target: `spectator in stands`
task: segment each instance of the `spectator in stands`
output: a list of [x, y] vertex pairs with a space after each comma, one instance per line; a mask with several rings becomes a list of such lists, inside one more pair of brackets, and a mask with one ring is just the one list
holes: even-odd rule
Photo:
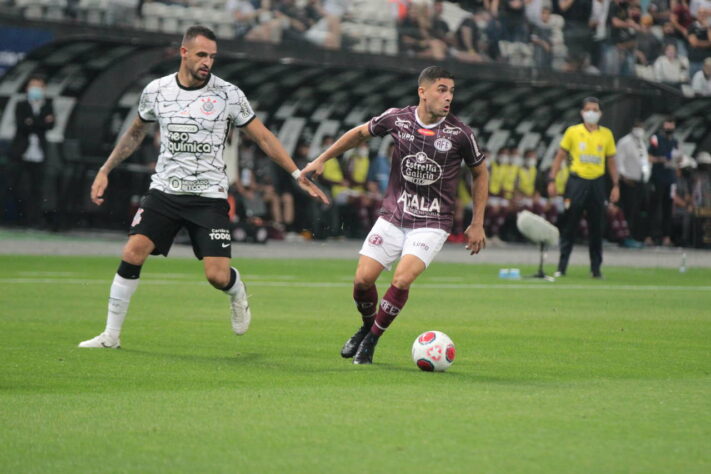
[[553, 0], [553, 13], [560, 15], [565, 21], [563, 33], [564, 37], [564, 42], [568, 50], [568, 54], [573, 58], [578, 58], [583, 56], [591, 51], [592, 41], [592, 31], [590, 28], [590, 20], [592, 12], [592, 0]]
[[548, 7], [543, 7], [541, 11], [539, 21], [532, 26], [532, 31], [530, 39], [534, 46], [534, 61], [537, 68], [548, 69], [552, 68], [553, 52], [552, 34], [553, 36], [552, 26], [550, 21], [551, 9]]
[[[275, 226], [280, 231], [286, 231], [286, 238], [290, 240], [295, 237], [294, 218], [295, 220], [295, 207], [294, 202], [295, 198], [295, 194], [299, 193], [298, 186], [290, 174], [285, 171], [279, 166], [272, 162], [273, 181], [275, 194], [275, 205], [279, 208], [275, 217]], [[278, 215], [282, 219], [277, 219]]]
[[11, 165], [10, 192], [13, 197], [18, 209], [18, 224], [41, 228], [45, 223], [43, 213], [44, 191], [43, 183], [48, 151], [46, 133], [55, 126], [55, 117], [52, 100], [46, 97], [46, 82], [43, 76], [36, 75], [29, 78], [26, 88], [26, 98], [16, 103], [14, 116], [16, 131], [9, 150]]
[[641, 29], [637, 36], [635, 53], [636, 61], [636, 75], [647, 80], [655, 80], [654, 69], [653, 65], [659, 56], [662, 48], [662, 44], [655, 34], [650, 30], [654, 19], [649, 15], [644, 15], [640, 23]]
[[630, 132], [619, 140], [617, 147], [617, 154], [616, 161], [620, 178], [620, 205], [622, 209], [630, 231], [631, 239], [624, 241], [623, 246], [635, 248], [641, 247], [644, 239], [640, 210], [645, 196], [645, 184], [649, 179], [651, 171], [645, 137], [645, 132], [642, 120], [636, 120]]
[[278, 19], [275, 18], [271, 9], [271, 0], [260, 0], [257, 8], [251, 0], [228, 0], [225, 7], [228, 13], [232, 15], [236, 22], [235, 27], [235, 37], [239, 39], [243, 38], [249, 41], [276, 43], [281, 42], [281, 26]]
[[[660, 25], [670, 21], [672, 15], [671, 6], [676, 2], [673, 0], [650, 0], [647, 8], [647, 12], [652, 18], [654, 23]], [[676, 0], [677, 4], [680, 0]]]
[[372, 159], [368, 170], [367, 183], [367, 189], [376, 200], [382, 200], [388, 183], [391, 169], [391, 161], [395, 146], [394, 142], [390, 142], [385, 153], [379, 153]]
[[505, 33], [504, 39], [511, 42], [528, 43], [528, 26], [526, 22], [524, 0], [494, 0], [499, 2], [499, 17]]
[[704, 59], [703, 68], [693, 76], [691, 85], [692, 89], [696, 95], [707, 96], [711, 96], [711, 57]]
[[537, 157], [537, 153], [535, 149], [527, 149], [524, 154], [523, 165], [518, 170], [516, 189], [518, 204], [518, 208], [528, 210], [539, 215], [543, 214], [544, 207], [542, 203], [540, 193], [537, 191], [536, 186], [538, 180]]
[[673, 85], [678, 85], [689, 81], [689, 60], [685, 57], [679, 57], [677, 53], [677, 48], [675, 44], [671, 43], [664, 46], [664, 54], [658, 58], [654, 63], [654, 74], [657, 81]]
[[662, 245], [671, 246], [671, 224], [672, 198], [671, 189], [675, 181], [675, 174], [676, 162], [680, 158], [679, 143], [674, 137], [675, 127], [675, 118], [669, 117], [663, 123], [662, 130], [654, 134], [651, 138], [648, 151], [652, 165], [651, 182], [653, 187], [651, 205], [651, 216], [653, 224], [652, 228], [658, 231], [659, 235], [649, 236], [645, 242], [648, 246], [653, 244], [653, 238], [661, 238]]
[[414, 4], [409, 7], [407, 17], [398, 24], [398, 33], [399, 51], [407, 55], [438, 60], [444, 60], [446, 56], [447, 47], [444, 42], [432, 36], [430, 19], [428, 13], [427, 6], [423, 4]]
[[326, 49], [337, 50], [341, 48], [342, 41], [341, 22], [342, 18], [347, 12], [350, 6], [351, 0], [323, 0], [322, 18], [317, 22], [305, 33], [306, 39]]
[[[486, 56], [481, 53], [487, 48], [480, 45], [482, 39], [482, 35], [477, 22], [477, 15], [473, 14], [469, 14], [463, 19], [454, 35], [454, 41], [452, 50], [452, 55], [461, 62], [480, 62], [486, 60]], [[490, 17], [489, 13], [482, 9], [478, 14], [482, 17], [482, 21], [486, 22]]]
[[[688, 0], [676, 0], [676, 5], [673, 6], [669, 20], [674, 29], [677, 34], [677, 38], [681, 40], [686, 40], [689, 29], [693, 23], [694, 19], [689, 9]], [[664, 25], [667, 22], [660, 22]]]
[[699, 14], [699, 11], [703, 9], [711, 11], [711, 0], [690, 0], [689, 9], [692, 16], [698, 18]]
[[510, 165], [510, 159], [507, 148], [502, 147], [498, 152], [491, 164], [489, 183], [489, 195], [485, 215], [485, 228], [489, 243], [496, 244], [502, 244], [500, 237], [502, 228], [506, 221], [509, 208], [509, 201], [503, 195], [504, 191], [503, 187], [505, 171]]
[[605, 65], [604, 69], [606, 73], [617, 75], [628, 75], [632, 74], [634, 62], [634, 50], [636, 42], [636, 35], [642, 29], [638, 22], [640, 18], [640, 10], [638, 5], [629, 3], [625, 0], [614, 0], [610, 5], [609, 14], [610, 39], [611, 44], [607, 49], [605, 56]]
[[711, 57], [711, 28], [709, 25], [709, 20], [711, 17], [711, 9], [699, 8], [696, 15], [696, 20], [691, 26], [688, 31], [688, 40], [689, 44], [688, 57], [690, 64], [690, 74], [693, 78], [697, 71], [701, 70], [705, 59]]
[[[276, 6], [276, 17], [281, 21], [282, 35], [282, 41], [291, 44], [297, 43], [304, 40], [306, 32], [325, 16], [325, 12], [322, 8], [319, 2], [311, 2], [308, 9], [297, 6], [295, 0], [279, 0]], [[318, 44], [325, 47], [325, 43]]]
[[694, 205], [695, 207], [708, 209], [711, 208], [711, 154], [707, 151], [700, 151], [695, 158], [698, 166], [696, 170], [693, 174], [692, 183], [693, 181], [693, 193]]
[[696, 161], [687, 156], [683, 156], [679, 165], [676, 182], [672, 189], [672, 198], [673, 202], [672, 217], [672, 227], [678, 229], [678, 232], [672, 232], [680, 237], [677, 243], [682, 246], [690, 245], [692, 241], [691, 234], [691, 224], [694, 213], [695, 207], [693, 192], [693, 184], [694, 171], [697, 166]]

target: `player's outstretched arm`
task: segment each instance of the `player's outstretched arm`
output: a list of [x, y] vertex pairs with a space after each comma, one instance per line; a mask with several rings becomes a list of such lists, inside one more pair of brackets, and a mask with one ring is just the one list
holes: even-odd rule
[[245, 131], [268, 157], [292, 175], [297, 181], [300, 187], [313, 198], [321, 201], [327, 205], [329, 202], [328, 197], [312, 182], [308, 178], [301, 179], [301, 174], [293, 160], [286, 151], [278, 139], [263, 123], [259, 118], [255, 118], [244, 127]]
[[103, 196], [104, 192], [108, 185], [108, 174], [117, 166], [134, 152], [142, 142], [145, 136], [149, 123], [142, 120], [137, 116], [127, 130], [121, 137], [103, 166], [99, 169], [91, 187], [91, 200], [97, 205], [101, 205], [104, 201]]
[[372, 137], [368, 129], [368, 124], [366, 123], [353, 128], [344, 134], [335, 142], [302, 170], [302, 177], [305, 178], [312, 173], [319, 177], [323, 172], [324, 164], [330, 159], [341, 155], [351, 149], [355, 148]]
[[484, 230], [484, 216], [486, 204], [488, 199], [489, 177], [488, 170], [483, 162], [477, 166], [470, 168], [473, 178], [471, 194], [473, 202], [473, 214], [471, 223], [465, 231], [466, 243], [465, 249], [470, 250], [470, 255], [477, 254], [486, 247], [486, 238]]

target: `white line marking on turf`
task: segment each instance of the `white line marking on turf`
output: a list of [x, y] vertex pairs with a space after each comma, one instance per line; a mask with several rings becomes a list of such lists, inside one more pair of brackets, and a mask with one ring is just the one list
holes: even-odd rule
[[[512, 284], [508, 283], [494, 284], [436, 284], [426, 283], [416, 284], [416, 288], [431, 289], [524, 289], [547, 290], [577, 290], [660, 291], [711, 291], [711, 286], [654, 285], [580, 285], [573, 285], [541, 284], [533, 281], [531, 284]], [[42, 283], [59, 284], [73, 284], [86, 285], [93, 284], [110, 285], [112, 280], [106, 279], [35, 278], [0, 278], [0, 283], [11, 284], [38, 284]], [[253, 281], [249, 286], [280, 287], [321, 288], [350, 288], [352, 284], [335, 282], [269, 281]], [[197, 281], [155, 280], [146, 278], [141, 280], [141, 285], [183, 285], [208, 284], [202, 280]]]
[[25, 276], [48, 276], [46, 277], [69, 276], [78, 275], [78, 272], [71, 272], [49, 271], [23, 271], [18, 273], [18, 275]]

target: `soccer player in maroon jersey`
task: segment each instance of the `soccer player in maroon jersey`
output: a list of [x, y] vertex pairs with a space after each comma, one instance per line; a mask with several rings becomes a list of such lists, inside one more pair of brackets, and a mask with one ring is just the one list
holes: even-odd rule
[[[302, 170], [302, 180], [311, 173], [322, 174], [325, 161], [338, 156], [375, 136], [390, 135], [395, 143], [389, 180], [380, 215], [363, 244], [354, 281], [353, 296], [364, 325], [342, 346], [341, 355], [345, 358], [353, 357], [354, 364], [370, 364], [379, 338], [400, 312], [407, 301], [410, 285], [426, 268], [440, 250], [452, 228], [457, 186], [462, 159], [472, 172], [473, 218], [465, 232], [467, 249], [473, 255], [485, 247], [484, 212], [488, 194], [488, 172], [483, 163], [484, 157], [470, 128], [450, 113], [455, 87], [453, 75], [441, 67], [431, 66], [421, 72], [418, 82], [419, 105], [402, 108], [392, 108], [366, 123], [351, 129]], [[390, 286], [378, 307], [378, 295], [375, 283], [381, 272], [393, 264], [400, 257]]]

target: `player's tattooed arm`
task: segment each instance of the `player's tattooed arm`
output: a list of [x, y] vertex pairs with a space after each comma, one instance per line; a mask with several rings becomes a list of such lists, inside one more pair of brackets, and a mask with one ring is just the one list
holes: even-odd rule
[[149, 124], [138, 117], [136, 117], [125, 133], [121, 137], [107, 160], [101, 168], [100, 171], [108, 174], [123, 161], [133, 154], [133, 153], [141, 144], [146, 134], [146, 130]]
[[108, 185], [108, 174], [117, 166], [134, 152], [142, 142], [146, 133], [147, 123], [136, 117], [130, 127], [123, 135], [104, 164], [98, 171], [91, 187], [91, 199], [96, 205], [100, 205], [104, 202], [103, 195]]

